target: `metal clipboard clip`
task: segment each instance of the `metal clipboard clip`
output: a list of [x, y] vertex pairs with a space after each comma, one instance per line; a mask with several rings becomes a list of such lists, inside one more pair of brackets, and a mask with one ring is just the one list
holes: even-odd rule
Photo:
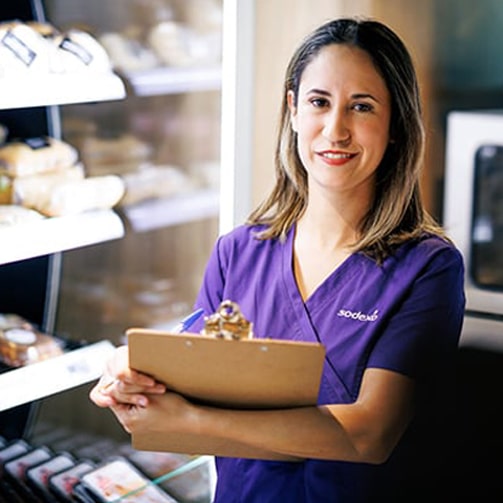
[[234, 340], [249, 339], [253, 338], [253, 323], [249, 322], [243, 315], [237, 303], [229, 300], [224, 300], [215, 313], [204, 318], [205, 323], [203, 328], [201, 334], [229, 340]]

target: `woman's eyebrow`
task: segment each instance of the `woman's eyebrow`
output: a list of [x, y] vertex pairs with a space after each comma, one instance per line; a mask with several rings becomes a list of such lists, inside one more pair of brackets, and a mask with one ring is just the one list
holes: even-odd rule
[[306, 92], [306, 95], [314, 94], [326, 96], [331, 96], [331, 93], [327, 91], [322, 89], [312, 88]]
[[369, 93], [356, 93], [351, 96], [353, 100], [354, 99], [369, 99], [374, 101], [378, 103], [380, 102], [378, 98], [375, 96]]
[[[351, 95], [351, 99], [369, 99], [375, 101], [376, 103], [380, 103], [380, 100], [375, 96], [369, 93], [355, 93]], [[310, 95], [313, 94], [330, 97], [331, 93], [325, 90], [316, 88], [312, 88], [306, 92], [306, 95]]]

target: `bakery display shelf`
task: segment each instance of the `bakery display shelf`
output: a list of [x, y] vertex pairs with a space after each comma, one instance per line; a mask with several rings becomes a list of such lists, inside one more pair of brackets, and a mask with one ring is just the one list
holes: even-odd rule
[[133, 93], [138, 96], [150, 96], [191, 92], [220, 90], [222, 80], [221, 67], [197, 67], [185, 68], [161, 67], [148, 70], [132, 72], [125, 72], [123, 75], [131, 88]]
[[87, 383], [99, 378], [103, 371], [106, 361], [116, 347], [109, 341], [103, 340], [65, 353], [61, 355], [15, 369], [6, 371], [0, 374], [0, 411], [7, 410]]
[[39, 220], [0, 227], [0, 241], [3, 245], [0, 249], [0, 264], [4, 264], [77, 248], [106, 241], [120, 238], [124, 236], [124, 226], [119, 216], [113, 210], [97, 210], [69, 216], [45, 218]]
[[218, 217], [219, 213], [219, 194], [218, 190], [206, 189], [161, 199], [155, 199], [124, 207], [122, 211], [127, 222], [133, 231], [139, 232], [143, 232], [209, 218]]
[[2, 91], [0, 95], [0, 109], [10, 109], [79, 103], [97, 102], [123, 99], [126, 95], [125, 86], [121, 78], [111, 72], [103, 74], [84, 73], [66, 74], [31, 74], [27, 71], [26, 74], [0, 78], [0, 87]]

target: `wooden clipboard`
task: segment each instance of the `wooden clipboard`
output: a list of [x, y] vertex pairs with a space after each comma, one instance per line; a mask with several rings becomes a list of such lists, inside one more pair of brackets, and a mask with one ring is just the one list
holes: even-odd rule
[[[194, 401], [220, 407], [247, 409], [266, 409], [285, 408], [315, 405], [317, 401], [325, 353], [322, 344], [268, 339], [253, 339], [230, 340], [203, 335], [187, 333], [177, 334], [150, 329], [132, 328], [127, 331], [130, 366], [149, 375], [166, 384], [168, 388]], [[134, 449], [179, 452], [190, 454], [207, 454], [242, 457], [256, 457], [274, 459], [245, 445], [229, 445], [221, 439], [134, 434], [132, 438]]]

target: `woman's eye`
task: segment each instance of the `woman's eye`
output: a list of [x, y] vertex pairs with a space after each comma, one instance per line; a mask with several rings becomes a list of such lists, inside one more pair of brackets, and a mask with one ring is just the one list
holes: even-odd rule
[[353, 109], [357, 111], [358, 112], [371, 112], [373, 109], [372, 105], [365, 103], [355, 103], [357, 104], [353, 105]]
[[328, 105], [328, 100], [327, 100], [324, 98], [312, 98], [314, 99], [310, 100], [311, 104], [314, 106], [318, 108], [324, 107]]

